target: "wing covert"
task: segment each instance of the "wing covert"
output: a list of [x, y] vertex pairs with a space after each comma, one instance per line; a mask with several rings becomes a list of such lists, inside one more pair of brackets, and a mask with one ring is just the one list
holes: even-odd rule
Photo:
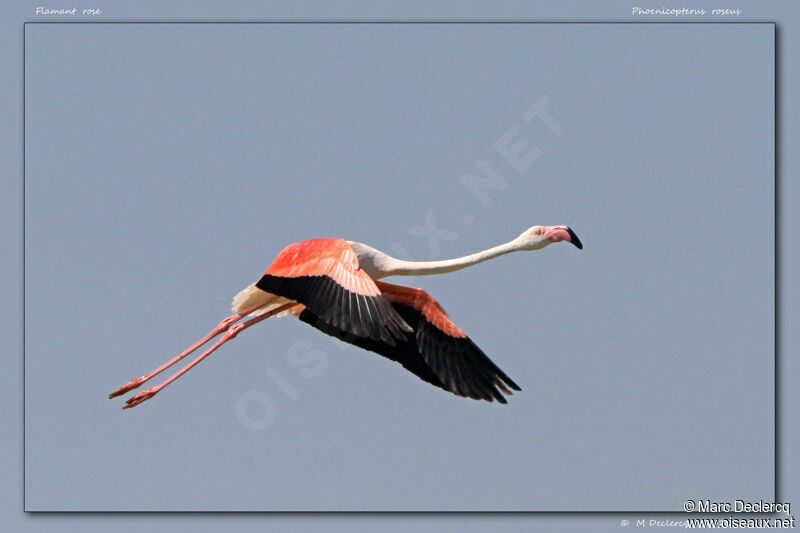
[[259, 289], [303, 304], [317, 319], [337, 329], [350, 334], [394, 345], [397, 340], [406, 338], [405, 332], [412, 332], [410, 327], [383, 296], [373, 280], [359, 266], [356, 254], [344, 239], [314, 239], [291, 244], [279, 254], [256, 285]]

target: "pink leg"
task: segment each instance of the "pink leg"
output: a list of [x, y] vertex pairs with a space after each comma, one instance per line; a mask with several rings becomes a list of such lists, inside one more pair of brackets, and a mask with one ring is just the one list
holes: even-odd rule
[[238, 324], [231, 326], [222, 338], [217, 341], [208, 349], [178, 372], [157, 386], [142, 391], [128, 399], [123, 409], [131, 408], [151, 398], [162, 389], [177, 379], [229, 340], [235, 338], [239, 332], [276, 314], [298, 305], [296, 302], [290, 302], [259, 316]]
[[138, 387], [150, 379], [176, 363], [216, 336], [226, 331], [235, 323], [242, 318], [272, 302], [277, 297], [273, 297], [268, 301], [247, 309], [239, 313], [230, 316], [221, 321], [219, 325], [206, 335], [194, 344], [178, 355], [152, 371], [139, 378], [130, 381], [110, 394], [108, 398], [114, 398]]

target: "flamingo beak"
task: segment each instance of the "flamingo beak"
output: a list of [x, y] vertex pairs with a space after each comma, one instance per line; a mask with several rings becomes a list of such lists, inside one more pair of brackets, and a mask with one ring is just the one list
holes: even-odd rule
[[577, 235], [575, 234], [571, 228], [567, 227], [567, 231], [569, 235], [570, 238], [570, 242], [575, 245], [578, 249], [582, 249], [583, 247], [581, 242]]

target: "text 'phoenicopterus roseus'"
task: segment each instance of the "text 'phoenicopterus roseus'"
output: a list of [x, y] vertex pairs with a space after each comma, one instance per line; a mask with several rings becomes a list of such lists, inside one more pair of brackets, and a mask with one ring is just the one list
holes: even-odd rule
[[[159, 385], [142, 391], [128, 399], [124, 408], [133, 407], [152, 397], [244, 329], [274, 315], [291, 314], [325, 333], [398, 362], [423, 380], [457, 395], [475, 399], [507, 403], [504, 395], [521, 389], [481, 351], [451, 319], [435, 299], [424, 290], [386, 283], [378, 280], [391, 275], [428, 275], [452, 272], [510, 252], [541, 249], [553, 242], [567, 241], [582, 249], [582, 243], [568, 226], [533, 226], [511, 241], [474, 254], [450, 260], [417, 262], [399, 260], [367, 245], [337, 238], [312, 239], [291, 244], [281, 251], [259, 281], [242, 290], [233, 299], [233, 315], [226, 318], [208, 334], [179, 355], [147, 374], [126, 384], [109, 395], [112, 399], [138, 387], [218, 335], [225, 334], [187, 366]], [[237, 322], [250, 315], [248, 320]]]

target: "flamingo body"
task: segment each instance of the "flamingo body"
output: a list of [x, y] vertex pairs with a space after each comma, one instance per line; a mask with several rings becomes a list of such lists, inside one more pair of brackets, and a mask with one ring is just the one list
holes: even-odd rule
[[423, 380], [461, 396], [506, 403], [500, 390], [510, 393], [509, 389], [521, 390], [467, 336], [449, 317], [440, 304], [424, 290], [375, 281], [361, 268], [355, 250], [346, 240], [322, 238], [303, 241], [291, 244], [281, 251], [255, 286], [264, 292], [264, 298], [275, 296], [303, 304], [293, 310], [300, 320], [336, 338], [382, 355], [401, 364]]

